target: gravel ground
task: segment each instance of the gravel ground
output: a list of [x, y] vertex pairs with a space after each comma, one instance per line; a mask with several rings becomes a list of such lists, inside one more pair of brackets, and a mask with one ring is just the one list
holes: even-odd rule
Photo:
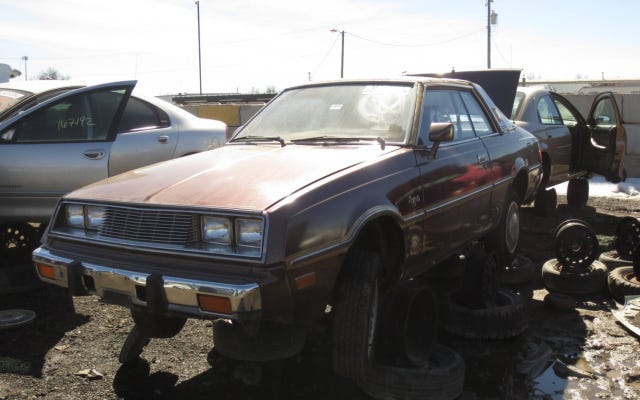
[[[145, 348], [140, 361], [122, 367], [117, 360], [118, 353], [132, 325], [128, 310], [99, 302], [95, 297], [70, 298], [58, 287], [43, 286], [13, 294], [0, 294], [0, 310], [18, 308], [36, 311], [37, 317], [30, 325], [0, 332], [0, 399], [158, 399], [162, 398], [217, 399], [252, 399], [273, 398], [312, 399], [361, 399], [366, 398], [354, 384], [331, 373], [327, 335], [321, 330], [309, 340], [302, 354], [292, 359], [264, 367], [264, 378], [259, 385], [248, 386], [233, 378], [233, 367], [229, 361], [214, 358], [208, 362], [207, 357], [212, 347], [211, 322], [190, 319], [181, 333], [170, 339], [155, 339]], [[637, 339], [616, 322], [609, 310], [615, 304], [606, 293], [576, 298], [577, 308], [566, 313], [544, 307], [543, 299], [547, 292], [542, 285], [539, 273], [542, 263], [553, 257], [552, 234], [558, 223], [568, 218], [580, 218], [589, 222], [597, 231], [602, 250], [611, 249], [618, 219], [628, 215], [640, 217], [640, 201], [611, 198], [592, 198], [584, 210], [571, 210], [563, 204], [565, 199], [560, 195], [560, 204], [553, 216], [544, 218], [535, 216], [530, 208], [524, 208], [521, 253], [535, 261], [535, 275], [529, 283], [513, 288], [528, 299], [530, 326], [524, 334], [510, 340], [488, 341], [462, 339], [441, 332], [440, 340], [464, 356], [466, 367], [465, 390], [461, 399], [599, 399], [604, 398], [625, 399], [640, 398], [640, 359]], [[548, 367], [555, 359], [570, 367], [553, 370]]]

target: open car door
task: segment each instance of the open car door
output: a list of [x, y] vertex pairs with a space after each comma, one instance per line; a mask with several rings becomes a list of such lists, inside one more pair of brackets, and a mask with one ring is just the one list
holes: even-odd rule
[[582, 167], [587, 171], [601, 175], [611, 182], [618, 182], [626, 179], [626, 172], [624, 168], [624, 161], [626, 150], [626, 134], [621, 114], [612, 92], [606, 92], [598, 95], [592, 104], [587, 121], [589, 134], [586, 138], [585, 149], [582, 159], [583, 163]]

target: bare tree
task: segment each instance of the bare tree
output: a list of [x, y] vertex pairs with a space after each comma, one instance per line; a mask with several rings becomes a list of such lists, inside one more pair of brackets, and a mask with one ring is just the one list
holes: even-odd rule
[[64, 75], [61, 73], [56, 69], [52, 67], [49, 67], [49, 68], [37, 74], [36, 78], [40, 80], [68, 80], [70, 79], [69, 75]]

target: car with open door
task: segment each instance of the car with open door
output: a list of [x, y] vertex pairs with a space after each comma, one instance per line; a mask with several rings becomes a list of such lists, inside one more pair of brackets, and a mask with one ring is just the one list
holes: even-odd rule
[[602, 93], [596, 96], [586, 120], [570, 101], [547, 86], [518, 87], [513, 106], [511, 117], [516, 124], [534, 134], [539, 140], [542, 154], [544, 177], [541, 189], [536, 200], [536, 204], [547, 202], [550, 191], [544, 190], [560, 183], [568, 181], [567, 200], [570, 205], [580, 207], [586, 204], [588, 197], [588, 178], [594, 174], [601, 175], [611, 182], [617, 182], [627, 179], [624, 165], [626, 146], [626, 135], [621, 115], [613, 93], [609, 92]]
[[3, 84], [0, 90], [0, 98], [3, 109], [0, 121], [0, 258], [5, 262], [7, 258], [30, 252], [39, 240], [39, 233], [35, 227], [48, 222], [59, 198], [70, 191], [116, 174], [162, 161], [215, 148], [226, 144], [225, 125], [221, 122], [199, 118], [163, 100], [140, 93], [132, 94], [136, 81], [118, 82], [86, 86], [59, 81], [54, 83], [34, 82]]

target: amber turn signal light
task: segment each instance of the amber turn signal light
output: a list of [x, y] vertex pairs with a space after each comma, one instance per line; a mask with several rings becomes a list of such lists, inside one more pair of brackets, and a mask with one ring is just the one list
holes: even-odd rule
[[198, 294], [198, 302], [199, 306], [202, 310], [212, 312], [224, 314], [232, 314], [231, 302], [229, 298], [219, 296]]
[[37, 263], [36, 265], [39, 273], [42, 277], [53, 280], [55, 279], [55, 271], [54, 267], [48, 265]]

